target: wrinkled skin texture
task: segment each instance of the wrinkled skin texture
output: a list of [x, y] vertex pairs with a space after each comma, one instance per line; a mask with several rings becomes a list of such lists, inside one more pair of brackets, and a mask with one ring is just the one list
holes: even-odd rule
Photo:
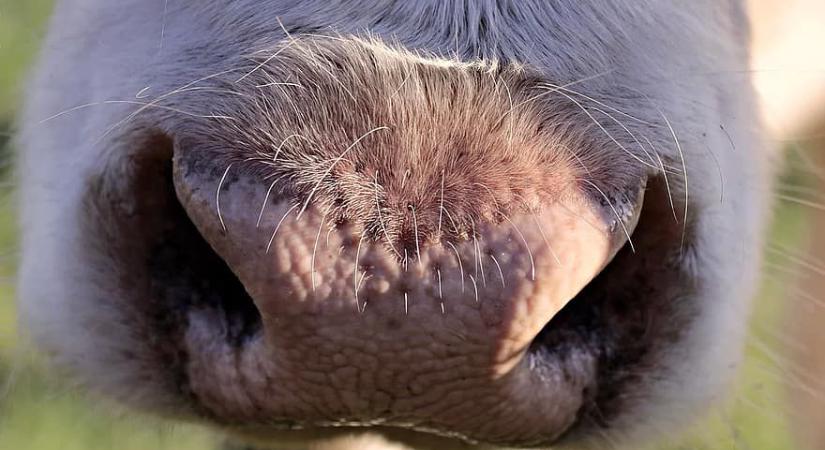
[[61, 1], [28, 100], [20, 140], [24, 240], [21, 273], [21, 311], [35, 341], [84, 387], [141, 411], [214, 424], [238, 441], [269, 447], [404, 445], [416, 448], [609, 447], [652, 440], [688, 422], [720, 397], [737, 363], [765, 219], [770, 161], [762, 145], [751, 88], [745, 76], [748, 30], [741, 6], [736, 1], [657, 2], [364, 1], [104, 2]]

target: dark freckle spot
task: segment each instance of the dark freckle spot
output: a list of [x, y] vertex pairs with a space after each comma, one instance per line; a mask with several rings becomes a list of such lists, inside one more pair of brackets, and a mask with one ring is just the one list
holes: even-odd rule
[[334, 201], [334, 205], [337, 207], [339, 207], [343, 205], [344, 204], [344, 200], [343, 197], [336, 197]]
[[347, 219], [343, 217], [339, 217], [339, 218], [335, 220], [334, 227], [335, 225], [336, 230], [340, 230], [348, 224], [348, 220]]
[[347, 236], [347, 237], [342, 238], [342, 242], [341, 244], [342, 248], [346, 249], [350, 249], [355, 247], [358, 243], [358, 241], [355, 237], [351, 236]]
[[397, 329], [400, 325], [399, 321], [397, 319], [393, 318], [389, 318], [386, 323], [387, 330], [388, 329], [393, 329], [393, 330]]

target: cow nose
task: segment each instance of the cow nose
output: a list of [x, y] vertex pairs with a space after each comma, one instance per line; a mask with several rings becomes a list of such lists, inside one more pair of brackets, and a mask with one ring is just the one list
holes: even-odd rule
[[[280, 394], [268, 404], [276, 417], [315, 421], [314, 410], [323, 408], [324, 419], [366, 423], [386, 420], [420, 422], [421, 418], [454, 424], [455, 429], [475, 429], [483, 423], [501, 424], [502, 430], [489, 430], [492, 440], [524, 425], [499, 417], [512, 410], [474, 404], [480, 396], [486, 402], [507, 400], [508, 408], [546, 410], [544, 414], [526, 414], [522, 417], [555, 418], [561, 431], [574, 419], [569, 413], [581, 400], [583, 386], [559, 387], [552, 402], [537, 401], [541, 376], [525, 368], [530, 364], [524, 357], [533, 339], [561, 308], [604, 267], [627, 240], [636, 223], [643, 187], [639, 187], [629, 212], [621, 216], [573, 188], [533, 211], [510, 208], [497, 216], [469, 216], [450, 213], [440, 198], [454, 198], [453, 187], [443, 187], [440, 169], [427, 174], [396, 174], [400, 179], [383, 182], [376, 172], [369, 176], [371, 187], [360, 194], [370, 199], [370, 212], [360, 217], [336, 215], [335, 202], [323, 206], [311, 191], [296, 199], [286, 189], [275, 192], [265, 177], [244, 168], [244, 162], [226, 162], [203, 151], [178, 147], [173, 161], [177, 196], [200, 232], [242, 283], [262, 315], [263, 331], [255, 342], [259, 359]], [[415, 204], [397, 190], [416, 191], [408, 183], [439, 186], [433, 202]], [[585, 362], [582, 371], [595, 370]], [[482, 201], [480, 195], [467, 202]]]
[[[645, 174], [590, 126], [564, 96], [550, 101], [540, 79], [530, 70], [434, 62], [363, 42], [334, 40], [295, 41], [241, 79], [221, 84], [207, 120], [199, 117], [168, 126], [174, 142], [173, 179], [178, 200], [201, 236], [247, 292], [236, 303], [257, 309], [255, 330], [240, 343], [224, 338], [232, 324], [225, 311], [204, 306], [187, 312], [185, 343], [190, 390], [213, 417], [245, 424], [275, 421], [281, 427], [380, 426], [420, 430], [488, 443], [545, 445], [569, 428], [596, 390], [599, 356], [576, 345], [549, 349], [536, 338], [629, 239], [638, 220]], [[227, 89], [241, 95], [221, 96]]]

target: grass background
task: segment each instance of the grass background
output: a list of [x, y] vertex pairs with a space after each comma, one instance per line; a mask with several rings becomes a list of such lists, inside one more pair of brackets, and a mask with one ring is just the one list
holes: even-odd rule
[[[34, 58], [50, 10], [51, 0], [0, 0], [0, 450], [193, 449], [209, 449], [214, 438], [204, 430], [190, 425], [170, 427], [144, 417], [116, 414], [56, 381], [36, 356], [18, 344], [14, 296], [15, 257], [17, 250], [17, 231], [15, 227], [15, 203], [12, 190], [13, 176], [8, 169], [11, 152], [9, 139], [27, 69]], [[796, 450], [784, 411], [785, 393], [776, 359], [782, 337], [776, 333], [783, 315], [782, 305], [787, 286], [796, 275], [793, 270], [772, 270], [786, 264], [782, 256], [768, 253], [767, 269], [753, 322], [746, 360], [730, 407], [698, 425], [687, 439], [675, 439], [668, 447], [672, 449], [709, 449]], [[770, 240], [778, 247], [793, 249], [801, 246], [807, 233], [804, 208], [781, 202]], [[784, 182], [803, 186], [809, 183], [804, 172], [792, 168], [805, 166], [804, 162], [791, 156]]]

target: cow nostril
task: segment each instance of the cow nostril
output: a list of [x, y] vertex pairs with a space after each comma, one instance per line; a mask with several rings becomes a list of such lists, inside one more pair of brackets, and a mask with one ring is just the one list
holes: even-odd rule
[[[214, 327], [223, 331], [225, 339], [238, 346], [260, 330], [261, 316], [237, 278], [201, 235], [178, 200], [173, 182], [173, 140], [164, 134], [153, 134], [138, 145], [122, 178], [114, 168], [107, 173], [108, 186], [120, 186], [104, 194], [99, 192], [96, 201], [105, 201], [101, 209], [111, 215], [107, 219], [121, 223], [112, 239], [112, 247], [120, 251], [119, 258], [136, 258], [141, 262], [128, 267], [142, 267], [124, 280], [125, 285], [145, 286], [145, 291], [132, 291], [129, 296], [137, 297], [135, 307], [146, 309], [147, 315], [175, 336], [174, 340], [181, 340], [189, 325], [190, 313], [194, 311], [208, 311], [215, 321]], [[128, 214], [124, 214], [123, 205], [129, 205]]]

